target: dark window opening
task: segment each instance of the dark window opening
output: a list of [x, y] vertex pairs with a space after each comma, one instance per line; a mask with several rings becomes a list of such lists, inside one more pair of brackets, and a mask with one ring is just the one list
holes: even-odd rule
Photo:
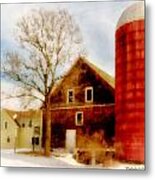
[[6, 123], [5, 121], [5, 129], [7, 129], [8, 125], [7, 121]]
[[25, 127], [25, 123], [22, 123], [22, 127], [24, 128]]
[[86, 92], [85, 96], [87, 96], [85, 98], [86, 102], [92, 102], [93, 100], [93, 88], [91, 86], [90, 88], [86, 88]]
[[29, 126], [31, 129], [32, 125], [32, 120], [30, 120], [29, 122]]
[[10, 137], [7, 137], [7, 143], [10, 143]]
[[69, 90], [68, 93], [68, 102], [71, 103], [72, 103], [74, 99], [74, 95], [73, 90]]
[[76, 125], [83, 125], [83, 113], [81, 112], [77, 112], [76, 115]]
[[88, 90], [87, 91], [87, 101], [91, 101], [92, 99], [92, 90], [90, 89]]

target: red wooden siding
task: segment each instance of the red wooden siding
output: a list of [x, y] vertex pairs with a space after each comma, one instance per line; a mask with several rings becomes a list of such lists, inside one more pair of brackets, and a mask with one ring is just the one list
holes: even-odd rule
[[[51, 94], [51, 121], [52, 133], [51, 135], [52, 139], [51, 143], [52, 147], [65, 147], [65, 134], [67, 129], [75, 129], [77, 133], [79, 129], [85, 133], [89, 128], [90, 133], [100, 130], [104, 130], [107, 141], [111, 141], [114, 136], [114, 83], [113, 78], [87, 61], [81, 58], [78, 59], [78, 60], [69, 72], [55, 88]], [[76, 112], [83, 112], [83, 123], [80, 127], [76, 123]], [[92, 95], [93, 99], [89, 102], [86, 101], [86, 90], [92, 88]], [[67, 98], [68, 90], [72, 90], [73, 94], [72, 93], [73, 99], [72, 97], [73, 102], [68, 102]], [[43, 131], [43, 142], [44, 144], [45, 124], [45, 119], [44, 118]]]
[[64, 124], [65, 129], [75, 129], [79, 126], [76, 126], [75, 121], [75, 116], [76, 112], [83, 112], [83, 126], [86, 126], [95, 123], [101, 123], [99, 122], [105, 123], [111, 115], [114, 115], [114, 104], [108, 106], [104, 105], [101, 105], [85, 107], [86, 106], [81, 107], [77, 107], [71, 108], [73, 107], [67, 108], [59, 108], [53, 109], [51, 110], [51, 114], [52, 122], [53, 124], [59, 122], [57, 123]]
[[[77, 63], [72, 69], [68, 76], [63, 79], [61, 83], [56, 90], [51, 96], [51, 105], [52, 107], [61, 106], [61, 107], [66, 106], [70, 106], [83, 105], [90, 104], [85, 102], [85, 88], [90, 87], [94, 88], [93, 89], [93, 101], [91, 104], [103, 104], [114, 103], [114, 88], [113, 88], [102, 78], [95, 72], [81, 59], [77, 62]], [[67, 92], [69, 89], [73, 89], [74, 93], [74, 102], [71, 103], [67, 103]]]

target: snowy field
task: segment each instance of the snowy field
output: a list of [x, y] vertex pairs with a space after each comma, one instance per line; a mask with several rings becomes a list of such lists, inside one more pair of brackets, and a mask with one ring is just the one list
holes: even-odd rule
[[14, 153], [14, 150], [1, 150], [1, 166], [19, 167], [41, 167], [66, 168], [78, 168], [84, 166], [78, 163], [73, 159], [71, 154], [67, 154], [63, 157], [53, 157], [53, 156], [49, 158], [41, 156], [35, 156], [22, 154], [16, 153]]
[[[107, 168], [106, 166], [106, 168], [102, 166], [96, 165], [97, 166], [84, 165], [77, 162], [75, 161], [77, 160], [73, 159], [72, 154], [66, 153], [61, 156], [58, 157], [52, 156], [49, 158], [41, 156], [35, 156], [18, 153], [14, 153], [14, 150], [1, 150], [1, 166], [8, 167], [40, 167], [59, 168], [90, 168], [109, 169], [115, 169], [134, 170], [143, 170], [145, 169], [143, 164], [139, 165], [135, 164], [119, 163], [120, 162], [115, 163], [111, 166]], [[25, 153], [25, 150], [24, 151]]]

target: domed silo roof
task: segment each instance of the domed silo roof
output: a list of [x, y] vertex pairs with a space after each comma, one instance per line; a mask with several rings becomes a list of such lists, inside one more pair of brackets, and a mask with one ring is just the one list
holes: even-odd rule
[[144, 2], [142, 1], [143, 2], [139, 2], [134, 4], [130, 6], [124, 11], [119, 19], [118, 23], [117, 24], [117, 29], [121, 26], [127, 23], [138, 20], [143, 19], [144, 19]]

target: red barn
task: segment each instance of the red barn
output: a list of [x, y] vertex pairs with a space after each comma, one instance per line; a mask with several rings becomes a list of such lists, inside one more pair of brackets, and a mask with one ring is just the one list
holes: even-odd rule
[[119, 157], [124, 160], [142, 162], [144, 162], [144, 2], [140, 2], [131, 6], [123, 12], [119, 20], [117, 25], [116, 36], [116, 72], [115, 103], [116, 131], [116, 141], [121, 143], [123, 150], [123, 154]]
[[[52, 138], [51, 146], [55, 148], [68, 146], [72, 148], [76, 147], [77, 141], [77, 136], [78, 132], [88, 133], [90, 134], [100, 130], [104, 130], [106, 142], [110, 142], [114, 135], [114, 80], [111, 76], [104, 72], [88, 61], [83, 58], [79, 58], [72, 67], [67, 74], [55, 88], [51, 94], [51, 116], [52, 122], [51, 126], [52, 128], [52, 132], [51, 136]], [[44, 134], [45, 129], [43, 127], [43, 139], [45, 138]]]

